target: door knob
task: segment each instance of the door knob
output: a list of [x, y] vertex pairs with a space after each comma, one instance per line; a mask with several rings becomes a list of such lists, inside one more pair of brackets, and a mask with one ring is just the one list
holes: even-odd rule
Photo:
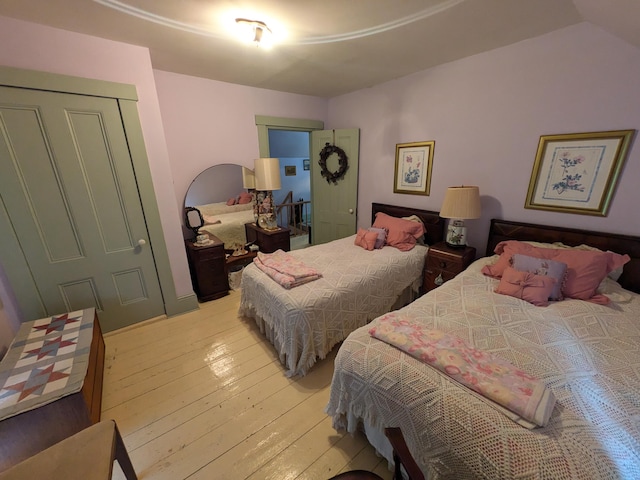
[[353, 214], [354, 210], [351, 208], [347, 211], [351, 214]]
[[147, 242], [143, 239], [139, 239], [137, 243], [140, 246], [144, 246], [146, 243]]

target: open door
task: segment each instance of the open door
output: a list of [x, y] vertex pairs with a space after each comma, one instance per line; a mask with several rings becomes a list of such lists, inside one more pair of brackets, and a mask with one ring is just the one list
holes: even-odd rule
[[[313, 244], [321, 244], [356, 233], [356, 222], [359, 146], [359, 129], [320, 130], [311, 132], [311, 174], [312, 218], [311, 239]], [[346, 155], [347, 169], [343, 176], [332, 181], [322, 175], [322, 169], [319, 162], [321, 153], [327, 144], [339, 147]], [[332, 153], [326, 160], [326, 171], [334, 174], [340, 171], [340, 156], [336, 153]]]

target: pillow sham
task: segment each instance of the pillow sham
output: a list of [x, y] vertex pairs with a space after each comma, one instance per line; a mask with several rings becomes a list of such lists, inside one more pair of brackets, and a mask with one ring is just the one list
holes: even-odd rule
[[507, 295], [524, 300], [537, 306], [547, 306], [549, 297], [556, 282], [555, 278], [523, 271], [519, 271], [511, 267], [507, 267], [504, 271], [499, 284], [495, 291], [497, 293]]
[[246, 193], [244, 192], [239, 195], [237, 200], [237, 204], [246, 204], [252, 202], [253, 198], [253, 197], [250, 193]]
[[379, 249], [383, 247], [385, 243], [387, 235], [387, 231], [385, 229], [381, 228], [376, 228], [372, 227], [367, 230], [375, 233], [376, 231], [377, 237], [374, 248]]
[[521, 254], [514, 254], [512, 260], [513, 267], [515, 270], [533, 273], [537, 275], [553, 277], [556, 281], [549, 296], [549, 300], [563, 300], [561, 288], [563, 287], [567, 269], [567, 264], [553, 260], [533, 257]]
[[359, 228], [354, 241], [354, 244], [363, 248], [370, 251], [374, 249], [375, 245], [378, 235], [376, 232], [371, 232], [365, 229]]
[[418, 238], [424, 234], [424, 225], [421, 223], [390, 216], [381, 212], [378, 212], [372, 227], [377, 228], [382, 228], [387, 231], [386, 244], [395, 247], [402, 251], [407, 251], [413, 249]]
[[587, 250], [538, 248], [523, 242], [510, 240], [500, 242], [493, 251], [501, 256], [495, 264], [483, 267], [481, 271], [486, 275], [496, 278], [500, 278], [506, 268], [511, 265], [513, 255], [517, 253], [539, 258], [556, 260], [567, 264], [567, 271], [564, 284], [561, 288], [562, 294], [566, 297], [580, 299], [602, 304], [608, 303], [609, 298], [595, 293], [601, 281], [611, 272], [627, 263], [631, 258], [627, 255], [621, 255], [611, 252], [607, 252]]

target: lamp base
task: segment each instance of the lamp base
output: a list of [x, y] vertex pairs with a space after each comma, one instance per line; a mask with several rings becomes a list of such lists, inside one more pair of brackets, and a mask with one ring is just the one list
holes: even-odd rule
[[461, 220], [455, 220], [449, 224], [447, 231], [447, 235], [445, 241], [447, 245], [453, 248], [462, 248], [466, 247], [467, 229]]

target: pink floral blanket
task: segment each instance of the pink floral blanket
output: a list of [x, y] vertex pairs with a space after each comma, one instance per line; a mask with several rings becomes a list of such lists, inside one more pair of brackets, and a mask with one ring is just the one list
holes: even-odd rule
[[317, 270], [306, 265], [296, 258], [281, 250], [277, 250], [276, 252], [269, 254], [259, 252], [253, 261], [257, 267], [282, 286], [288, 289], [304, 284], [317, 279], [322, 276]]
[[548, 422], [555, 403], [555, 397], [545, 384], [492, 353], [476, 349], [466, 344], [462, 338], [436, 330], [430, 330], [394, 312], [379, 318], [369, 331], [370, 335], [400, 349], [444, 373], [454, 380], [538, 426], [545, 426]]

